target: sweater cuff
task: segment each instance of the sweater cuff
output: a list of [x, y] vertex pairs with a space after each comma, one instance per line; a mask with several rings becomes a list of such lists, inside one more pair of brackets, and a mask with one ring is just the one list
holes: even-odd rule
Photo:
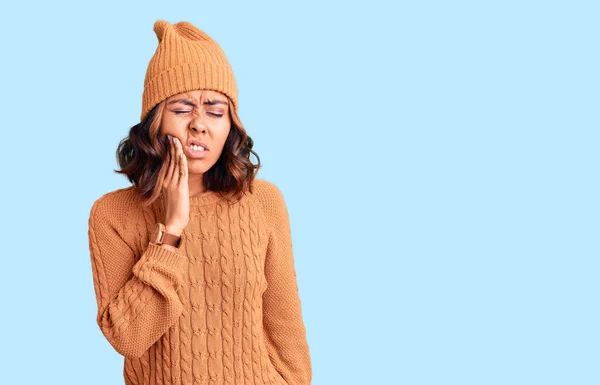
[[174, 267], [177, 271], [184, 267], [185, 263], [185, 257], [179, 254], [157, 244], [150, 242], [145, 254], [146, 258], [153, 261], [159, 262], [167, 266]]

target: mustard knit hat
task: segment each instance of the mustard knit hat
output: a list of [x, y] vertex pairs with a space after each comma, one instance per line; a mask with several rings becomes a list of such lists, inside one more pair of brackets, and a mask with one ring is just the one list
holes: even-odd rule
[[188, 22], [182, 21], [173, 25], [164, 20], [157, 20], [154, 25], [154, 31], [159, 41], [156, 51], [150, 61], [146, 73], [142, 98], [142, 112], [140, 120], [143, 120], [150, 110], [163, 100], [173, 95], [190, 90], [209, 89], [223, 93], [231, 99], [236, 111], [238, 111], [237, 88], [232, 69], [222, 49], [210, 36]]

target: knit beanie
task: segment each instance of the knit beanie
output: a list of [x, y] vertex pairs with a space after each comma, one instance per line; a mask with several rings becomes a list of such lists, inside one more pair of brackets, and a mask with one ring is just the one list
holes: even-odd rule
[[182, 21], [173, 25], [164, 20], [157, 20], [154, 24], [154, 31], [158, 39], [158, 46], [149, 63], [145, 77], [142, 99], [142, 112], [140, 120], [144, 119], [149, 111], [166, 98], [176, 94], [192, 90], [207, 89], [217, 91], [226, 95], [231, 99], [236, 111], [238, 111], [237, 88], [233, 72], [224, 52], [216, 42], [207, 34], [188, 22]]

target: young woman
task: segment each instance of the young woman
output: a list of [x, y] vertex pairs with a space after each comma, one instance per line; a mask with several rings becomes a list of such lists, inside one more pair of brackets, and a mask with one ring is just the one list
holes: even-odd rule
[[133, 185], [104, 194], [93, 203], [89, 219], [89, 242], [95, 293], [98, 307], [97, 322], [103, 334], [116, 351], [124, 356], [124, 378], [126, 384], [182, 384], [309, 385], [312, 377], [311, 364], [294, 265], [289, 217], [281, 191], [274, 184], [254, 177], [260, 166], [249, 162], [253, 141], [246, 133], [237, 115], [237, 88], [230, 65], [218, 44], [205, 33], [188, 22], [173, 24], [160, 19], [153, 25], [159, 44], [149, 64], [144, 83], [141, 120], [121, 143], [117, 152], [121, 171]]

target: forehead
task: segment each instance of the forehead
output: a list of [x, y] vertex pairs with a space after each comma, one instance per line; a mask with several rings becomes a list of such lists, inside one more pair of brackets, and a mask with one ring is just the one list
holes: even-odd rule
[[225, 95], [219, 92], [211, 90], [191, 90], [193, 91], [188, 91], [177, 94], [172, 96], [167, 99], [169, 101], [175, 99], [192, 99], [196, 100], [209, 99], [218, 99], [226, 101]]

